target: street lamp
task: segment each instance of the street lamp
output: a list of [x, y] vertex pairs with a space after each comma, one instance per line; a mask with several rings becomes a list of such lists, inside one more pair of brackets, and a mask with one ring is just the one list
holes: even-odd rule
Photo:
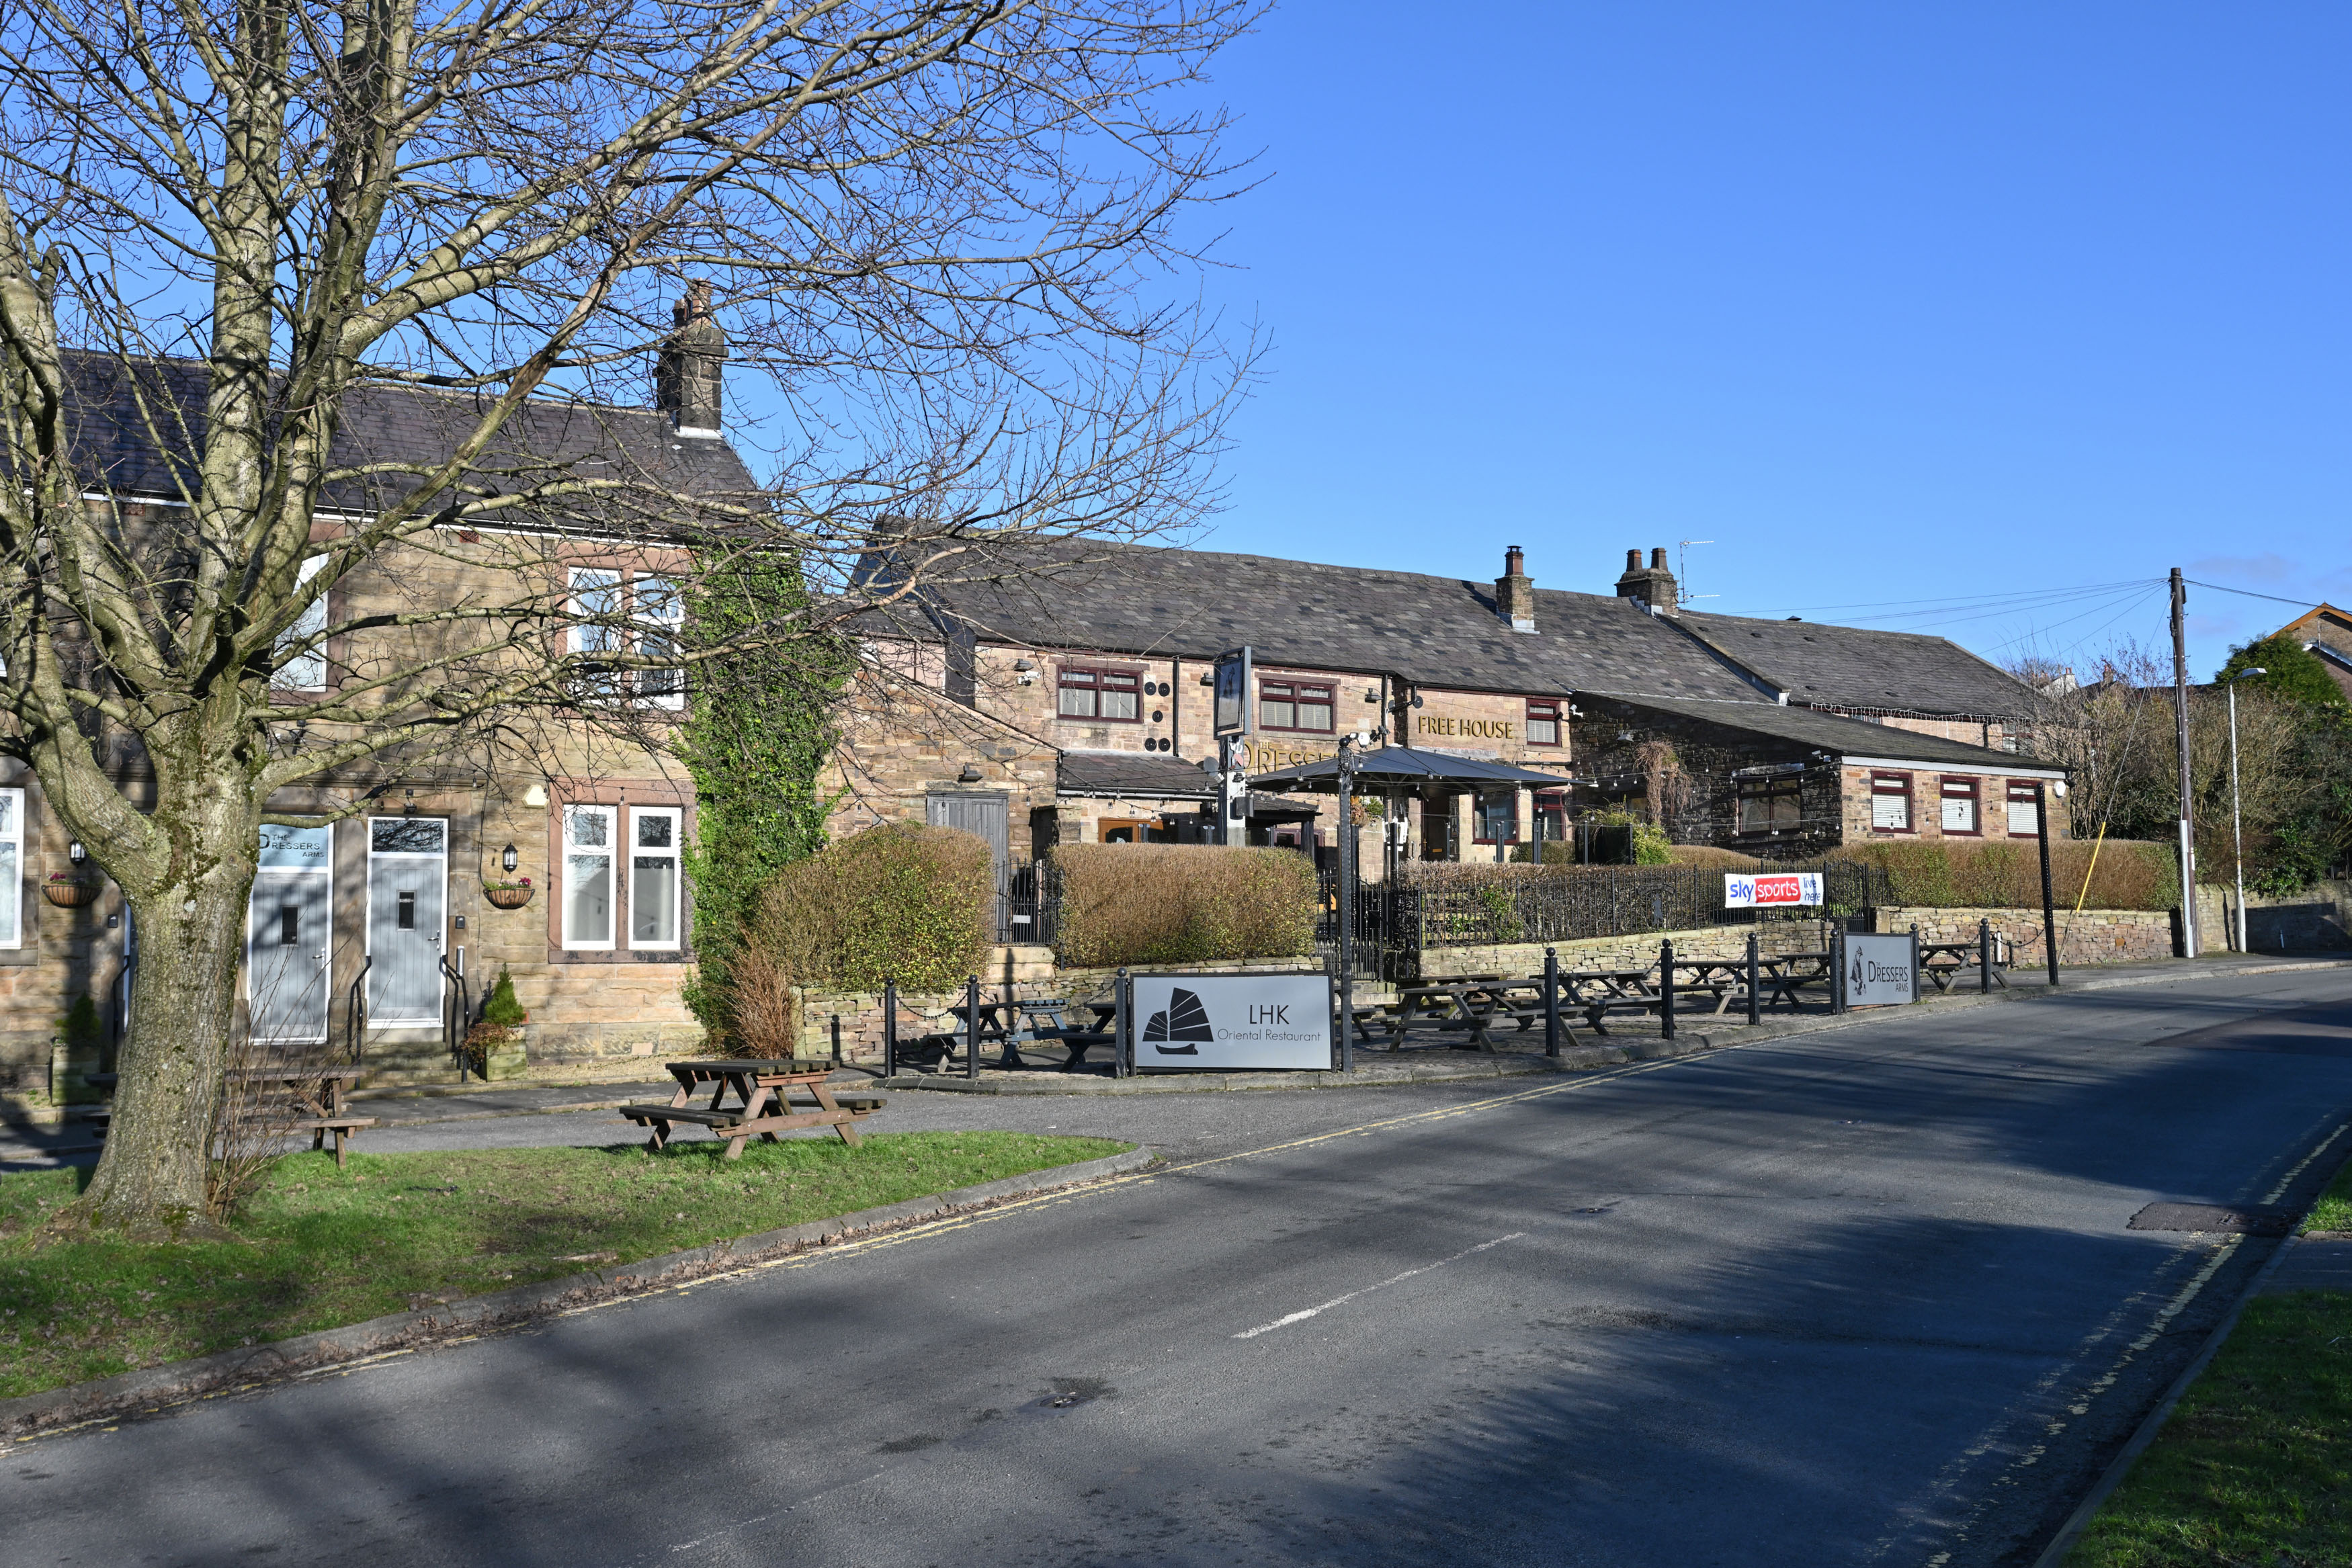
[[2235, 691], [2237, 682], [2249, 677], [2266, 674], [2264, 667], [2250, 667], [2240, 672], [2224, 682], [2228, 695], [2233, 844], [2233, 870], [2235, 877], [2237, 950], [2243, 954], [2247, 949], [2247, 928], [2242, 873], [2242, 839], [2241, 817]]

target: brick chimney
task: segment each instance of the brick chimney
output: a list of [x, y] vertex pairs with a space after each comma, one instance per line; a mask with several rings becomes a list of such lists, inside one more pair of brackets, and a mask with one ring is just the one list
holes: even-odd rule
[[1648, 569], [1643, 568], [1640, 549], [1628, 549], [1625, 571], [1616, 584], [1616, 596], [1639, 601], [1656, 613], [1672, 615], [1677, 613], [1677, 588], [1675, 579], [1666, 566], [1666, 550], [1662, 547], [1653, 549]]
[[1515, 545], [1507, 549], [1505, 575], [1495, 580], [1496, 611], [1509, 623], [1515, 632], [1536, 633], [1534, 585], [1524, 570], [1524, 559], [1521, 548]]
[[711, 284], [696, 280], [674, 307], [675, 329], [663, 344], [656, 372], [656, 408], [671, 415], [674, 426], [680, 434], [702, 437], [720, 435], [722, 368], [729, 348], [725, 331], [710, 318]]

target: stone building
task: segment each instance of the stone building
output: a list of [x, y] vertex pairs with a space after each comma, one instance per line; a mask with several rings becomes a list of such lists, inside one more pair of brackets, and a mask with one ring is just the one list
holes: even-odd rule
[[[690, 910], [682, 854], [695, 830], [693, 792], [665, 745], [685, 703], [676, 671], [615, 678], [591, 723], [560, 707], [504, 715], [475, 744], [430, 755], [385, 754], [272, 797], [293, 824], [266, 829], [251, 902], [241, 998], [256, 1039], [357, 1057], [374, 1081], [447, 1074], [458, 988], [478, 1006], [502, 968], [512, 973], [534, 1058], [651, 1053], [698, 1041], [701, 1030], [680, 999], [689, 964]], [[109, 1062], [127, 1023], [139, 935], [125, 899], [66, 836], [27, 766], [0, 758], [0, 1103], [19, 1108], [86, 1096], [79, 1074]], [[682, 614], [665, 573], [676, 558], [610, 511], [499, 530], [446, 528], [379, 553], [341, 581], [306, 623], [318, 629], [424, 607], [540, 592], [557, 627], [570, 613], [625, 615], [630, 630], [576, 626], [549, 635], [660, 642]], [[518, 475], [562, 465], [621, 478], [643, 496], [741, 503], [758, 488], [719, 433], [715, 375], [672, 372], [662, 409], [632, 410], [547, 400], [526, 404], [480, 462]], [[158, 456], [100, 362], [85, 368], [79, 414], [82, 472], [104, 476], [125, 529], [173, 530], [184, 513], [173, 463]], [[378, 387], [351, 396], [332, 456], [339, 470], [441, 461], [481, 412], [473, 394]], [[281, 668], [274, 684], [291, 715], [309, 698], [370, 688], [401, 663], [403, 632], [336, 638]], [[321, 546], [366, 523], [381, 498], [367, 478], [333, 486], [311, 530]], [[152, 800], [152, 770], [131, 735], [105, 735], [107, 766], [126, 798]], [[201, 365], [146, 366], [182, 410], [203, 407]], [[308, 721], [285, 725], [273, 745], [323, 745], [336, 731]], [[64, 1021], [83, 996], [94, 1004], [99, 1039], [69, 1039]], [[487, 888], [529, 880], [527, 903], [502, 908]]]
[[[2061, 774], [2016, 751], [2016, 716], [2030, 710], [2030, 693], [2001, 671], [1941, 638], [1685, 612], [1662, 550], [1632, 553], [1611, 594], [1537, 589], [1519, 548], [1505, 550], [1501, 576], [1485, 582], [1210, 551], [1096, 543], [1049, 548], [1024, 541], [924, 596], [924, 622], [877, 630], [894, 676], [854, 694], [835, 768], [835, 832], [901, 818], [968, 826], [990, 837], [1011, 865], [1068, 841], [1192, 841], [1214, 833], [1210, 685], [1217, 655], [1245, 644], [1253, 651], [1255, 725], [1239, 759], [1251, 775], [1331, 756], [1341, 736], [1458, 753], [1559, 774], [1561, 786], [1407, 809], [1392, 829], [1408, 854], [1489, 859], [1536, 838], [1559, 839], [1580, 814], [1620, 808], [1664, 821], [1676, 839], [1788, 857], [1872, 836], [2030, 836], [2032, 788]], [[1249, 841], [1328, 845], [1338, 830], [1333, 803], [1252, 796]]]

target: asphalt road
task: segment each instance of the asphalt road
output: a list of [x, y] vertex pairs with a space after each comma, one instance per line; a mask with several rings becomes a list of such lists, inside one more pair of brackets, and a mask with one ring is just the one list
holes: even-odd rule
[[1123, 1563], [1979, 1564], [2026, 1563], [2274, 1244], [2125, 1228], [2149, 1200], [2252, 1201], [2312, 1189], [2347, 1145], [2335, 1136], [2352, 1108], [2352, 973], [2155, 985], [1853, 1027], [1591, 1078], [1459, 1089], [1035, 1102], [957, 1100], [925, 1115], [1132, 1136], [1190, 1131], [1180, 1168], [856, 1245], [488, 1339], [100, 1430], [15, 1445], [0, 1458], [0, 1555], [9, 1563], [1096, 1564]]

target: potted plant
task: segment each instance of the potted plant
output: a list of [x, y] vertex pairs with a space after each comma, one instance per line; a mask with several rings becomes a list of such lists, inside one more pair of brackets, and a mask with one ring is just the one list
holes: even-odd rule
[[83, 907], [94, 902], [100, 891], [100, 884], [96, 880], [84, 878], [79, 873], [54, 873], [43, 886], [44, 895], [52, 905], [64, 908]]
[[502, 964], [500, 975], [485, 1001], [479, 1016], [467, 1030], [462, 1048], [467, 1066], [487, 1081], [518, 1076], [524, 1069], [523, 1028], [530, 1016], [517, 999], [509, 972]]
[[484, 895], [494, 906], [502, 909], [520, 909], [530, 902], [534, 890], [530, 878], [524, 877], [511, 881], [486, 882], [483, 885]]

